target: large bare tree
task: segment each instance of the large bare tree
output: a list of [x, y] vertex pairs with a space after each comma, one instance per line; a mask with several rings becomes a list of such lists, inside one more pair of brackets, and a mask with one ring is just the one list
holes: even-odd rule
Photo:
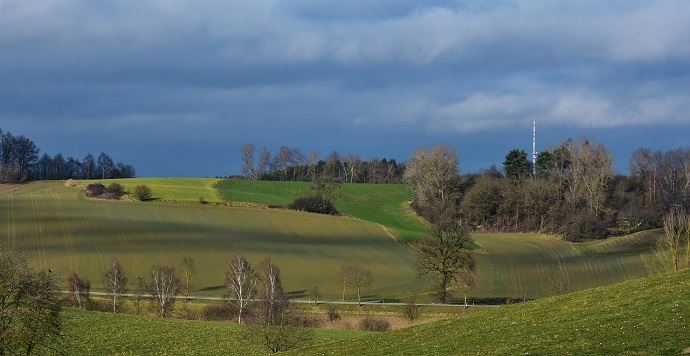
[[404, 180], [408, 185], [413, 194], [416, 201], [424, 206], [431, 207], [439, 205], [444, 205], [455, 196], [454, 190], [455, 184], [458, 174], [458, 159], [457, 152], [449, 146], [443, 145], [435, 145], [431, 149], [424, 147], [419, 148], [412, 156], [406, 168], [404, 176]]
[[235, 305], [238, 309], [238, 323], [242, 323], [242, 317], [245, 310], [254, 297], [256, 292], [256, 286], [259, 279], [250, 264], [242, 255], [235, 255], [229, 261], [229, 269], [226, 274], [226, 287], [227, 295], [231, 304]]
[[118, 260], [113, 260], [109, 269], [105, 272], [104, 277], [104, 285], [105, 289], [108, 293], [112, 293], [112, 306], [113, 312], [116, 312], [117, 307], [118, 303], [118, 295], [126, 292], [127, 278], [125, 274], [121, 265]]
[[271, 155], [268, 149], [264, 146], [263, 146], [259, 155], [259, 157], [256, 172], [256, 176], [260, 179], [262, 175], [266, 174], [268, 172], [271, 160]]
[[167, 266], [153, 266], [151, 274], [151, 281], [148, 286], [158, 308], [158, 312], [159, 316], [164, 318], [173, 307], [175, 299], [180, 287], [180, 281], [175, 272], [174, 268]]
[[602, 212], [606, 201], [606, 194], [608, 185], [613, 175], [612, 168], [612, 156], [606, 148], [601, 144], [586, 139], [582, 139], [569, 145], [569, 150], [572, 162], [567, 176], [568, 192], [568, 198], [573, 209], [577, 208], [579, 204], [583, 203], [591, 213], [597, 216]]

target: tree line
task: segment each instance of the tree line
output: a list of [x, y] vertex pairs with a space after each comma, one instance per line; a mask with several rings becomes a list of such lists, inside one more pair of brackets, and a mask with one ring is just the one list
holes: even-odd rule
[[242, 177], [246, 179], [278, 181], [313, 181], [321, 176], [326, 175], [341, 182], [358, 183], [401, 183], [405, 166], [394, 159], [376, 159], [363, 160], [356, 154], [341, 154], [336, 151], [331, 152], [326, 158], [321, 159], [318, 151], [313, 151], [306, 155], [296, 148], [281, 146], [277, 153], [273, 154], [264, 146], [257, 155], [256, 146], [252, 144], [247, 144], [242, 147]]
[[31, 139], [22, 135], [16, 136], [11, 133], [0, 129], [0, 183], [18, 183], [33, 180], [96, 179], [125, 178], [133, 178], [136, 174], [135, 169], [132, 165], [121, 162], [115, 162], [107, 153], [102, 153], [96, 157], [88, 153], [83, 159], [77, 159], [73, 157], [64, 157], [60, 152], [54, 156], [45, 153], [40, 157], [40, 149]]
[[513, 149], [505, 157], [502, 171], [493, 166], [478, 173], [460, 175], [455, 171], [458, 164], [457, 154], [452, 148], [442, 145], [417, 150], [407, 164], [404, 179], [413, 194], [413, 207], [429, 220], [433, 220], [433, 207], [450, 205], [469, 228], [478, 230], [521, 231], [535, 231], [558, 234], [572, 241], [629, 233], [662, 226], [662, 216], [673, 208], [690, 209], [690, 148], [655, 152], [645, 148], [638, 149], [631, 158], [629, 176], [615, 175], [613, 168], [613, 156], [603, 144], [588, 139], [570, 140], [539, 154], [534, 168], [524, 150]]

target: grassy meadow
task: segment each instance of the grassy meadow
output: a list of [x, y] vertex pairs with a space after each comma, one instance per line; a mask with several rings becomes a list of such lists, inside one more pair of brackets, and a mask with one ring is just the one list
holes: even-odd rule
[[566, 355], [661, 354], [676, 355], [690, 350], [690, 268], [678, 273], [661, 275], [532, 302], [476, 311], [467, 316], [423, 325], [397, 331], [363, 336], [355, 342], [339, 341], [293, 351], [294, 355], [388, 355], [395, 354], [418, 355], [434, 355], [457, 354], [480, 355], [493, 354], [516, 355], [539, 354]]
[[[242, 326], [228, 322], [164, 319], [130, 315], [68, 309], [63, 315], [65, 326], [66, 340], [69, 345], [67, 349], [67, 355], [238, 355], [265, 355], [268, 351], [261, 346], [246, 342]], [[314, 329], [314, 343], [324, 343], [355, 338], [366, 334], [356, 331]]]
[[299, 296], [316, 285], [324, 296], [334, 298], [341, 294], [342, 288], [337, 273], [342, 264], [358, 262], [369, 266], [375, 279], [367, 294], [392, 295], [418, 287], [421, 282], [415, 279], [413, 254], [388, 236], [378, 225], [354, 219], [282, 210], [202, 205], [179, 205], [150, 202], [111, 201], [87, 199], [82, 191], [64, 186], [63, 182], [37, 182], [23, 186], [20, 190], [0, 195], [0, 241], [26, 254], [35, 266], [63, 274], [75, 271], [88, 277], [96, 289], [101, 288], [103, 272], [112, 258], [118, 258], [131, 276], [146, 275], [154, 263], [178, 266], [185, 254], [194, 257], [199, 271], [192, 279], [193, 287], [202, 294], [222, 294], [227, 261], [233, 254], [242, 253], [254, 264], [269, 256], [281, 267], [286, 290]]
[[[338, 300], [343, 290], [336, 272], [343, 264], [358, 262], [370, 268], [374, 277], [374, 284], [364, 292], [367, 299], [398, 298], [424, 292], [427, 282], [416, 278], [414, 253], [405, 245], [392, 240], [389, 232], [412, 239], [423, 234], [424, 224], [404, 208], [409, 197], [403, 185], [344, 185], [339, 209], [356, 218], [326, 216], [278, 209], [190, 204], [172, 204], [160, 201], [145, 202], [87, 199], [80, 188], [66, 187], [63, 182], [36, 182], [19, 186], [2, 186], [0, 193], [0, 242], [14, 247], [27, 255], [36, 267], [50, 269], [63, 275], [73, 270], [88, 277], [96, 289], [101, 288], [103, 272], [111, 258], [120, 259], [130, 277], [146, 275], [153, 264], [167, 264], [177, 267], [185, 255], [193, 255], [199, 268], [191, 284], [199, 295], [221, 295], [228, 257], [241, 252], [254, 263], [270, 256], [281, 268], [286, 289], [295, 297], [307, 297], [306, 292], [316, 285], [325, 298]], [[650, 274], [651, 247], [658, 230], [628, 236], [581, 244], [575, 244], [537, 234], [479, 233], [472, 235], [479, 246], [475, 252], [478, 265], [477, 284], [469, 295], [481, 298], [536, 298], [554, 294], [553, 284], [558, 279], [565, 280], [569, 290], [578, 290], [617, 282]], [[307, 183], [196, 179], [135, 179], [119, 181], [128, 189], [141, 183], [151, 185], [155, 197], [167, 201], [197, 201], [202, 191], [208, 201], [228, 200], [264, 204], [284, 204], [308, 191]], [[354, 298], [354, 291], [349, 290], [348, 298]]]

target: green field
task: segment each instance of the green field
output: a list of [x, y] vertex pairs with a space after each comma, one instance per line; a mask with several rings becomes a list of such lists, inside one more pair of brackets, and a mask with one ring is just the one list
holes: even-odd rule
[[99, 180], [85, 181], [79, 181], [79, 186], [85, 186], [89, 183], [101, 183], [108, 185], [115, 182], [123, 185], [126, 191], [132, 192], [137, 185], [146, 185], [152, 189], [153, 200], [173, 201], [184, 202], [197, 202], [201, 199], [207, 202], [223, 202], [215, 186], [222, 180], [211, 178], [135, 178], [133, 179], [116, 179], [104, 181]]
[[96, 289], [101, 286], [103, 272], [112, 258], [119, 258], [130, 276], [147, 274], [153, 264], [167, 264], [178, 266], [184, 255], [195, 257], [199, 271], [191, 283], [203, 294], [221, 294], [227, 261], [233, 254], [242, 253], [253, 263], [270, 256], [281, 268], [286, 289], [298, 296], [316, 285], [325, 296], [333, 298], [342, 290], [337, 273], [342, 264], [358, 262], [370, 267], [375, 280], [367, 294], [392, 295], [418, 287], [421, 282], [415, 279], [414, 256], [405, 248], [394, 241], [376, 224], [353, 219], [282, 210], [200, 205], [178, 205], [153, 202], [108, 201], [88, 199], [77, 189], [65, 187], [62, 182], [36, 182], [24, 186], [18, 191], [0, 195], [0, 241], [28, 255], [32, 263], [39, 268], [49, 268], [64, 275], [73, 270], [88, 276]]
[[[347, 183], [342, 186], [341, 197], [336, 203], [337, 209], [343, 214], [383, 225], [401, 241], [408, 242], [421, 238], [426, 234], [427, 230], [424, 222], [413, 214], [408, 208], [411, 198], [406, 186], [401, 184], [351, 184]], [[245, 202], [264, 204], [276, 204], [287, 205], [297, 198], [311, 195], [310, 184], [305, 182], [281, 182], [234, 180], [223, 180], [216, 185], [221, 197], [226, 201]]]
[[[263, 205], [288, 205], [297, 198], [312, 195], [309, 182], [283, 182], [204, 178], [134, 178], [132, 179], [118, 179], [105, 181], [105, 185], [115, 182], [122, 184], [128, 192], [132, 192], [136, 185], [148, 185], [152, 190], [154, 200], [173, 202], [198, 202], [200, 198], [209, 203], [247, 203]], [[408, 207], [411, 198], [406, 186], [402, 184], [351, 184], [347, 183], [343, 185], [341, 198], [337, 201], [336, 206], [340, 212], [348, 216], [381, 224], [400, 241], [407, 242], [422, 238], [427, 231], [425, 223], [411, 212]], [[86, 182], [78, 182], [79, 186], [83, 187], [90, 182], [102, 182], [97, 180]]]
[[[123, 314], [118, 314], [68, 309], [63, 314], [68, 355], [248, 355], [263, 355], [268, 353], [261, 345], [247, 343], [241, 326], [229, 322], [195, 321], [152, 318]], [[364, 335], [362, 332], [318, 329], [314, 329], [315, 337], [314, 343], [325, 343], [331, 341], [350, 339]]]
[[470, 354], [480, 355], [495, 354], [516, 355], [539, 354], [566, 355], [661, 354], [676, 355], [690, 348], [690, 268], [678, 273], [647, 278], [527, 303], [477, 311], [465, 317], [423, 325], [403, 330], [364, 336], [354, 341], [334, 342], [292, 352], [298, 355], [390, 355], [394, 354], [421, 355]]
[[[234, 254], [242, 253], [255, 263], [270, 256], [282, 269], [286, 289], [296, 297], [306, 297], [305, 292], [316, 285], [327, 299], [337, 299], [342, 289], [336, 273], [343, 264], [357, 262], [371, 268], [375, 283], [364, 294], [370, 299], [401, 297], [423, 290], [428, 284], [416, 278], [414, 254], [404, 245], [396, 242], [377, 224], [345, 217], [335, 217], [276, 209], [153, 202], [88, 200], [80, 189], [67, 187], [61, 182], [37, 182], [0, 190], [0, 242], [14, 247], [28, 255], [33, 265], [40, 268], [48, 268], [63, 275], [73, 270], [86, 275], [97, 289], [101, 287], [102, 274], [111, 258], [119, 258], [130, 276], [146, 275], [154, 263], [178, 266], [184, 254], [196, 258], [199, 269], [192, 282], [194, 289], [203, 295], [221, 295], [227, 260]], [[485, 298], [505, 297], [520, 298], [536, 298], [553, 294], [552, 281], [556, 278], [566, 279], [570, 291], [613, 283], [650, 274], [650, 253], [657, 231], [583, 244], [574, 244], [536, 234], [481, 233], [472, 235], [480, 248], [475, 251], [478, 264], [477, 286], [470, 295]], [[398, 185], [346, 185], [347, 196], [341, 204], [378, 223], [387, 222], [389, 231], [414, 221], [423, 226], [417, 218], [404, 211], [405, 191]], [[304, 183], [224, 181], [218, 187], [224, 198], [257, 203], [285, 203], [272, 196], [286, 196], [285, 190], [299, 191]], [[127, 188], [146, 181], [161, 200], [175, 201], [192, 200], [204, 190], [209, 198], [215, 190], [213, 180], [177, 179], [125, 180]], [[407, 216], [408, 221], [396, 225], [395, 216]], [[264, 189], [255, 188], [264, 183]]]

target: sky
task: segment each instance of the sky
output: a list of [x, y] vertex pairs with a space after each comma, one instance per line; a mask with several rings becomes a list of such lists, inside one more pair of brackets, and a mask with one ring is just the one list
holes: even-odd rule
[[530, 149], [532, 118], [538, 122], [538, 150], [547, 149], [570, 137], [588, 137], [605, 143], [614, 154], [617, 171], [625, 173], [631, 152], [639, 146], [664, 149], [690, 145], [690, 1], [585, 0], [569, 1], [530, 1], [290, 0], [214, 1], [136, 0], [0, 0], [0, 128], [32, 137], [43, 151], [81, 157], [88, 152], [108, 152], [116, 159], [134, 164], [139, 176], [221, 176], [240, 173], [240, 147], [247, 142], [276, 151], [282, 144], [306, 151], [319, 150], [324, 158], [331, 150], [356, 153], [363, 158], [390, 157], [405, 161], [418, 146], [445, 143], [459, 150], [461, 172], [472, 172], [501, 162], [510, 148]]

